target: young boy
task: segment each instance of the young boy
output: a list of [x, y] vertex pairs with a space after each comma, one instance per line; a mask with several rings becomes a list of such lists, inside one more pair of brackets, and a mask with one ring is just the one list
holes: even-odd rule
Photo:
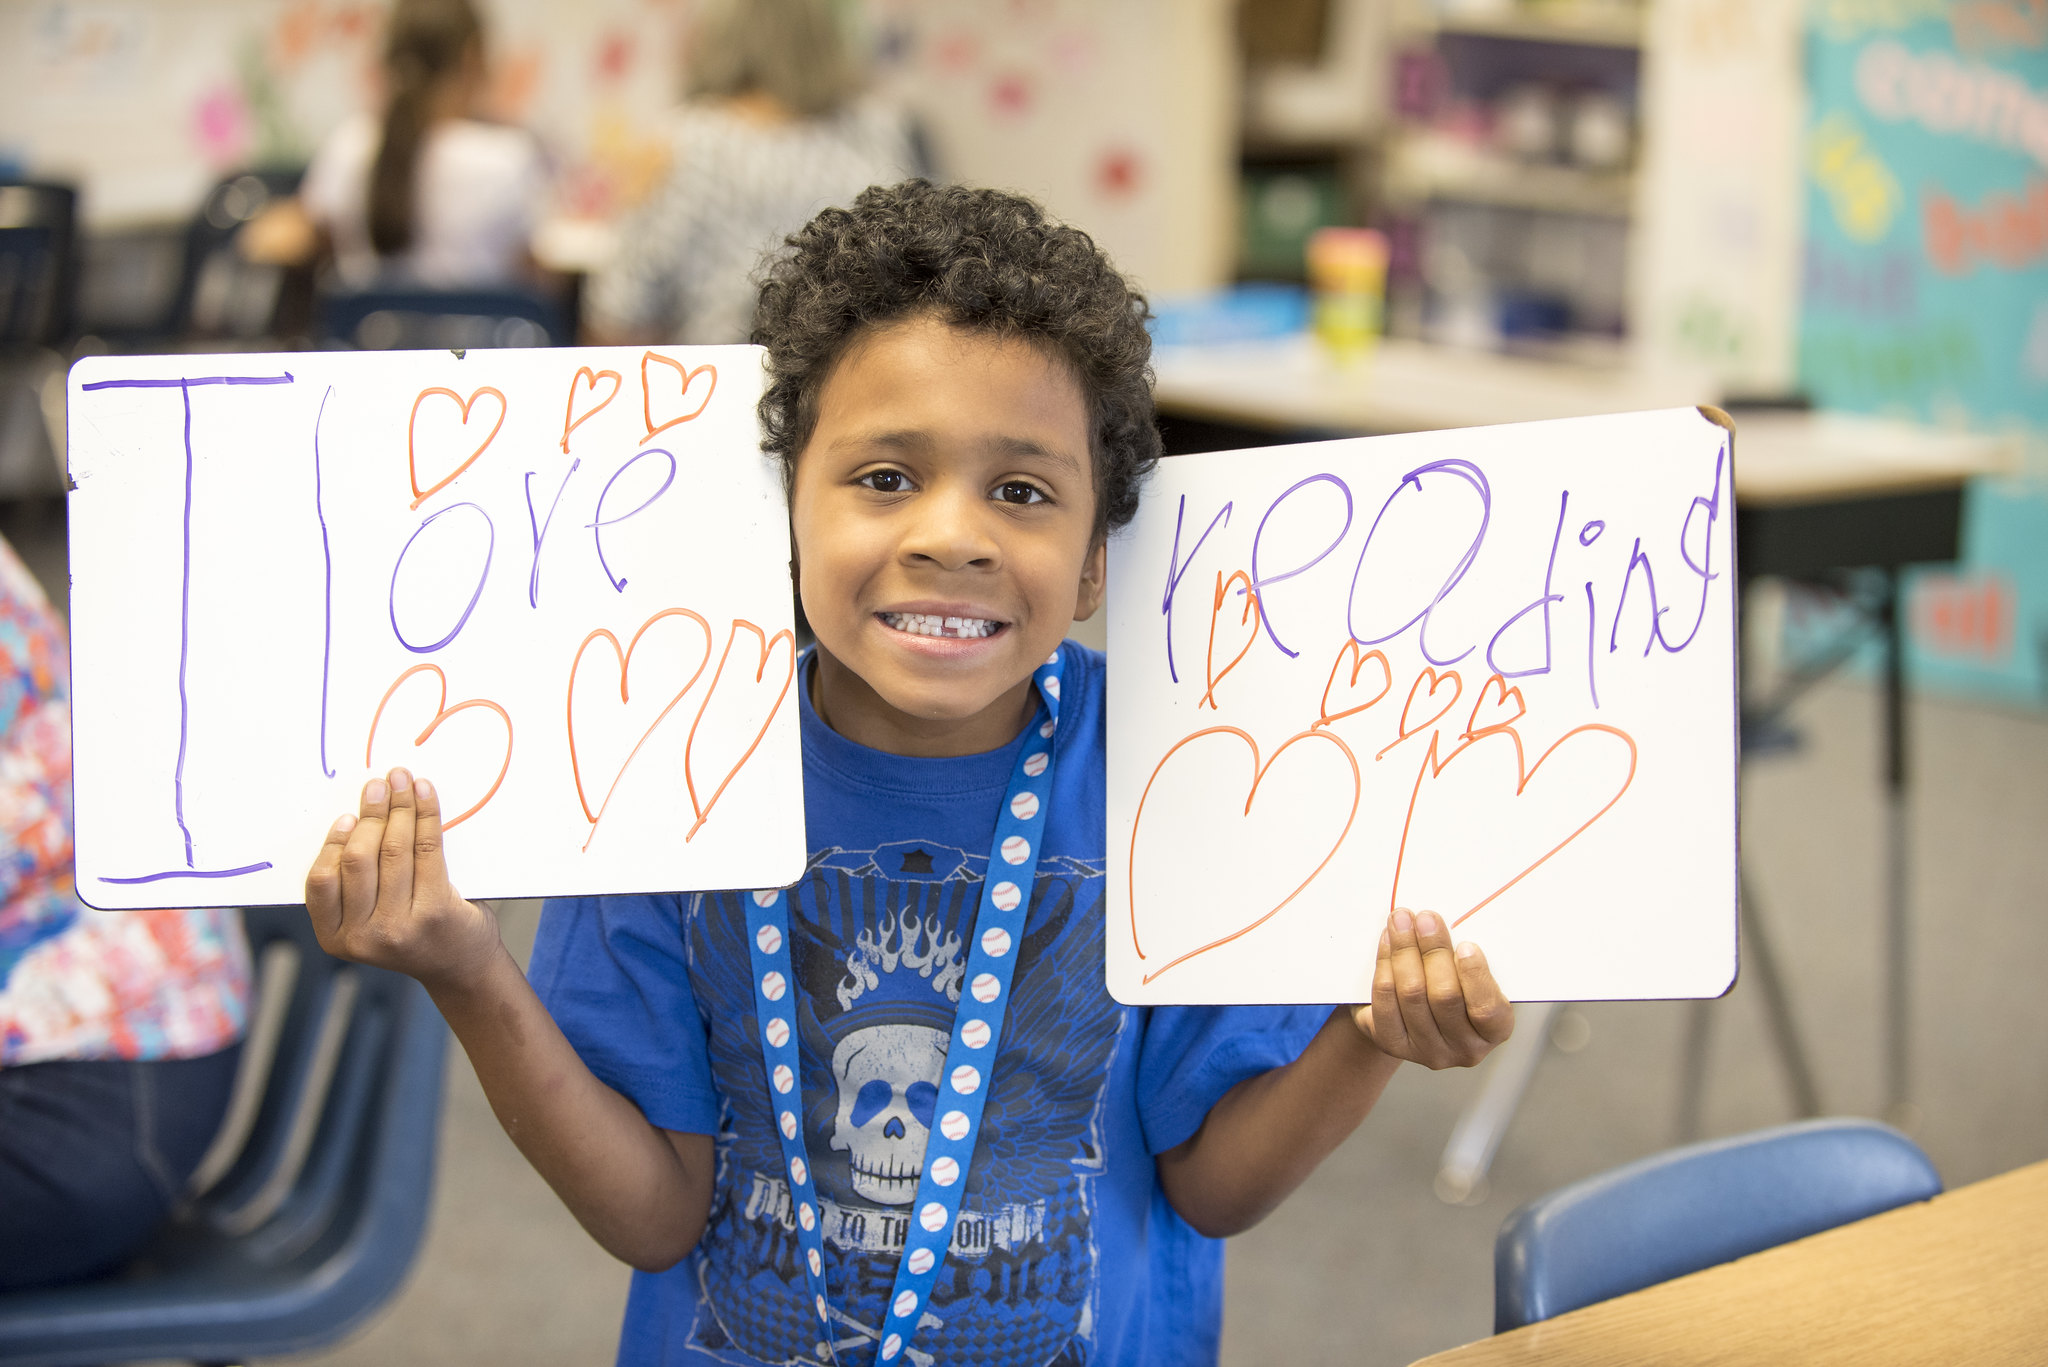
[[761, 407], [769, 451], [785, 462], [802, 605], [819, 642], [800, 670], [808, 871], [786, 892], [607, 897], [549, 904], [527, 983], [501, 946], [492, 916], [448, 887], [434, 790], [399, 770], [366, 786], [360, 817], [338, 821], [308, 878], [308, 909], [331, 952], [408, 971], [425, 983], [466, 1049], [506, 1130], [601, 1245], [635, 1266], [621, 1363], [1189, 1363], [1214, 1361], [1221, 1316], [1221, 1237], [1251, 1227], [1360, 1122], [1401, 1060], [1469, 1066], [1509, 1034], [1512, 1015], [1475, 947], [1454, 951], [1440, 918], [1396, 912], [1383, 935], [1369, 1007], [1127, 1009], [1107, 998], [1102, 979], [1105, 867], [1103, 658], [1063, 639], [1102, 602], [1106, 535], [1134, 515], [1139, 481], [1156, 457], [1142, 303], [1087, 238], [1012, 195], [908, 182], [819, 215], [771, 266], [756, 327], [772, 376]]

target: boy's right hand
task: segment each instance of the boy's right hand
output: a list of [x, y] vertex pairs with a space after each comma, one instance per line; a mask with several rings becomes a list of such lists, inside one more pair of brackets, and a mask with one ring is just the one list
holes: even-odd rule
[[406, 769], [395, 767], [387, 779], [372, 779], [364, 786], [359, 817], [344, 815], [333, 825], [306, 878], [306, 903], [320, 946], [335, 957], [407, 973], [430, 988], [456, 987], [479, 980], [502, 948], [494, 916], [485, 906], [463, 900], [447, 879], [437, 791], [427, 780], [414, 781]]

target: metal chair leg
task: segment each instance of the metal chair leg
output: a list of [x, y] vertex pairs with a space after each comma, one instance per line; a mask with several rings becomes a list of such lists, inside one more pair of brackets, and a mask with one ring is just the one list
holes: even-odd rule
[[[1758, 903], [1745, 876], [1741, 881], [1740, 924], [1747, 966], [1754, 971], [1755, 984], [1762, 997], [1774, 1043], [1785, 1068], [1795, 1110], [1803, 1118], [1823, 1113], [1817, 1083], [1805, 1051]], [[1680, 1091], [1676, 1127], [1678, 1143], [1690, 1143], [1700, 1138], [1712, 1021], [1713, 1001], [1699, 1000], [1690, 1003], [1680, 1073]]]
[[1712, 1021], [1711, 1000], [1697, 999], [1688, 1004], [1686, 1035], [1681, 1064], [1679, 1106], [1676, 1128], [1676, 1142], [1681, 1145], [1693, 1143], [1701, 1137], [1703, 1104]]
[[1760, 910], [1745, 877], [1741, 885], [1740, 927], [1747, 943], [1748, 961], [1754, 967], [1777, 1048], [1785, 1066], [1796, 1112], [1804, 1118], [1821, 1115], [1822, 1106], [1816, 1081], [1800, 1039], [1790, 1003]]
[[1448, 1204], [1472, 1204], [1484, 1198], [1490, 1166], [1537, 1067], [1549, 1045], [1551, 1019], [1560, 1004], [1549, 1002], [1519, 1005], [1514, 1035], [1486, 1061], [1484, 1082], [1457, 1120], [1441, 1157], [1434, 1188], [1439, 1197]]

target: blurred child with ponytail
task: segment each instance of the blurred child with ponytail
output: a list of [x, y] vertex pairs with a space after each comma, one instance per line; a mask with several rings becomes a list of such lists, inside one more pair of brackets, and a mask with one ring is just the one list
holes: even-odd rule
[[349, 119], [331, 134], [311, 162], [296, 203], [257, 220], [245, 235], [244, 251], [256, 259], [303, 262], [329, 251], [340, 283], [353, 289], [385, 284], [458, 289], [503, 284], [531, 272], [528, 243], [544, 202], [547, 181], [539, 147], [529, 133], [482, 118], [488, 81], [483, 24], [470, 0], [397, 0], [390, 15], [384, 51], [383, 109]]

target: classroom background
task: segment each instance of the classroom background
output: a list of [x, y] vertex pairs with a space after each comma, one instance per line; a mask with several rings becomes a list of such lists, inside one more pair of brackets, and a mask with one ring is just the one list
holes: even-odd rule
[[[1915, 1137], [1952, 1188], [2048, 1158], [2048, 1013], [2034, 985], [2048, 948], [2048, 375], [2048, 13], [2026, 0], [844, 0], [840, 14], [872, 68], [873, 95], [908, 111], [933, 175], [1024, 190], [1091, 233], [1155, 300], [1163, 424], [1173, 450], [1596, 411], [1601, 396], [1693, 394], [1792, 442], [1881, 445], [1908, 465], [1924, 450], [1949, 476], [1897, 476], [1907, 541], [1946, 515], [1953, 544], [1880, 565], [1815, 556], [1748, 576], [1744, 626], [1743, 868], [1751, 906], [1742, 982], [1719, 1002], [1595, 1004], [1530, 1015], [1517, 1075], [1401, 1076], [1376, 1115], [1275, 1217], [1232, 1244], [1223, 1360], [1405, 1363], [1491, 1331], [1493, 1233], [1522, 1200], [1673, 1144], [1822, 1113], [1881, 1116]], [[293, 187], [309, 156], [344, 118], [373, 107], [383, 6], [351, 0], [0, 0], [0, 528], [64, 605], [62, 375], [80, 355], [373, 344], [337, 317], [315, 273], [247, 260], [235, 233]], [[628, 1274], [592, 1246], [504, 1139], [458, 1051], [449, 1061], [430, 1233], [402, 1293], [350, 1339], [304, 1363], [608, 1362]], [[550, 183], [531, 253], [543, 269], [541, 322], [473, 341], [574, 340], [582, 287], [616, 249], [618, 223], [661, 182], [693, 9], [690, 0], [488, 0], [491, 111], [539, 137]], [[1386, 256], [1367, 341], [1308, 334], [1334, 286], [1312, 268], [1320, 230], [1361, 226]], [[38, 232], [48, 275], [28, 275], [12, 245]], [[34, 196], [43, 183], [76, 191], [59, 224]], [[514, 945], [530, 942], [536, 905], [503, 911]], [[1489, 1095], [1506, 1113], [1472, 1128]]]

